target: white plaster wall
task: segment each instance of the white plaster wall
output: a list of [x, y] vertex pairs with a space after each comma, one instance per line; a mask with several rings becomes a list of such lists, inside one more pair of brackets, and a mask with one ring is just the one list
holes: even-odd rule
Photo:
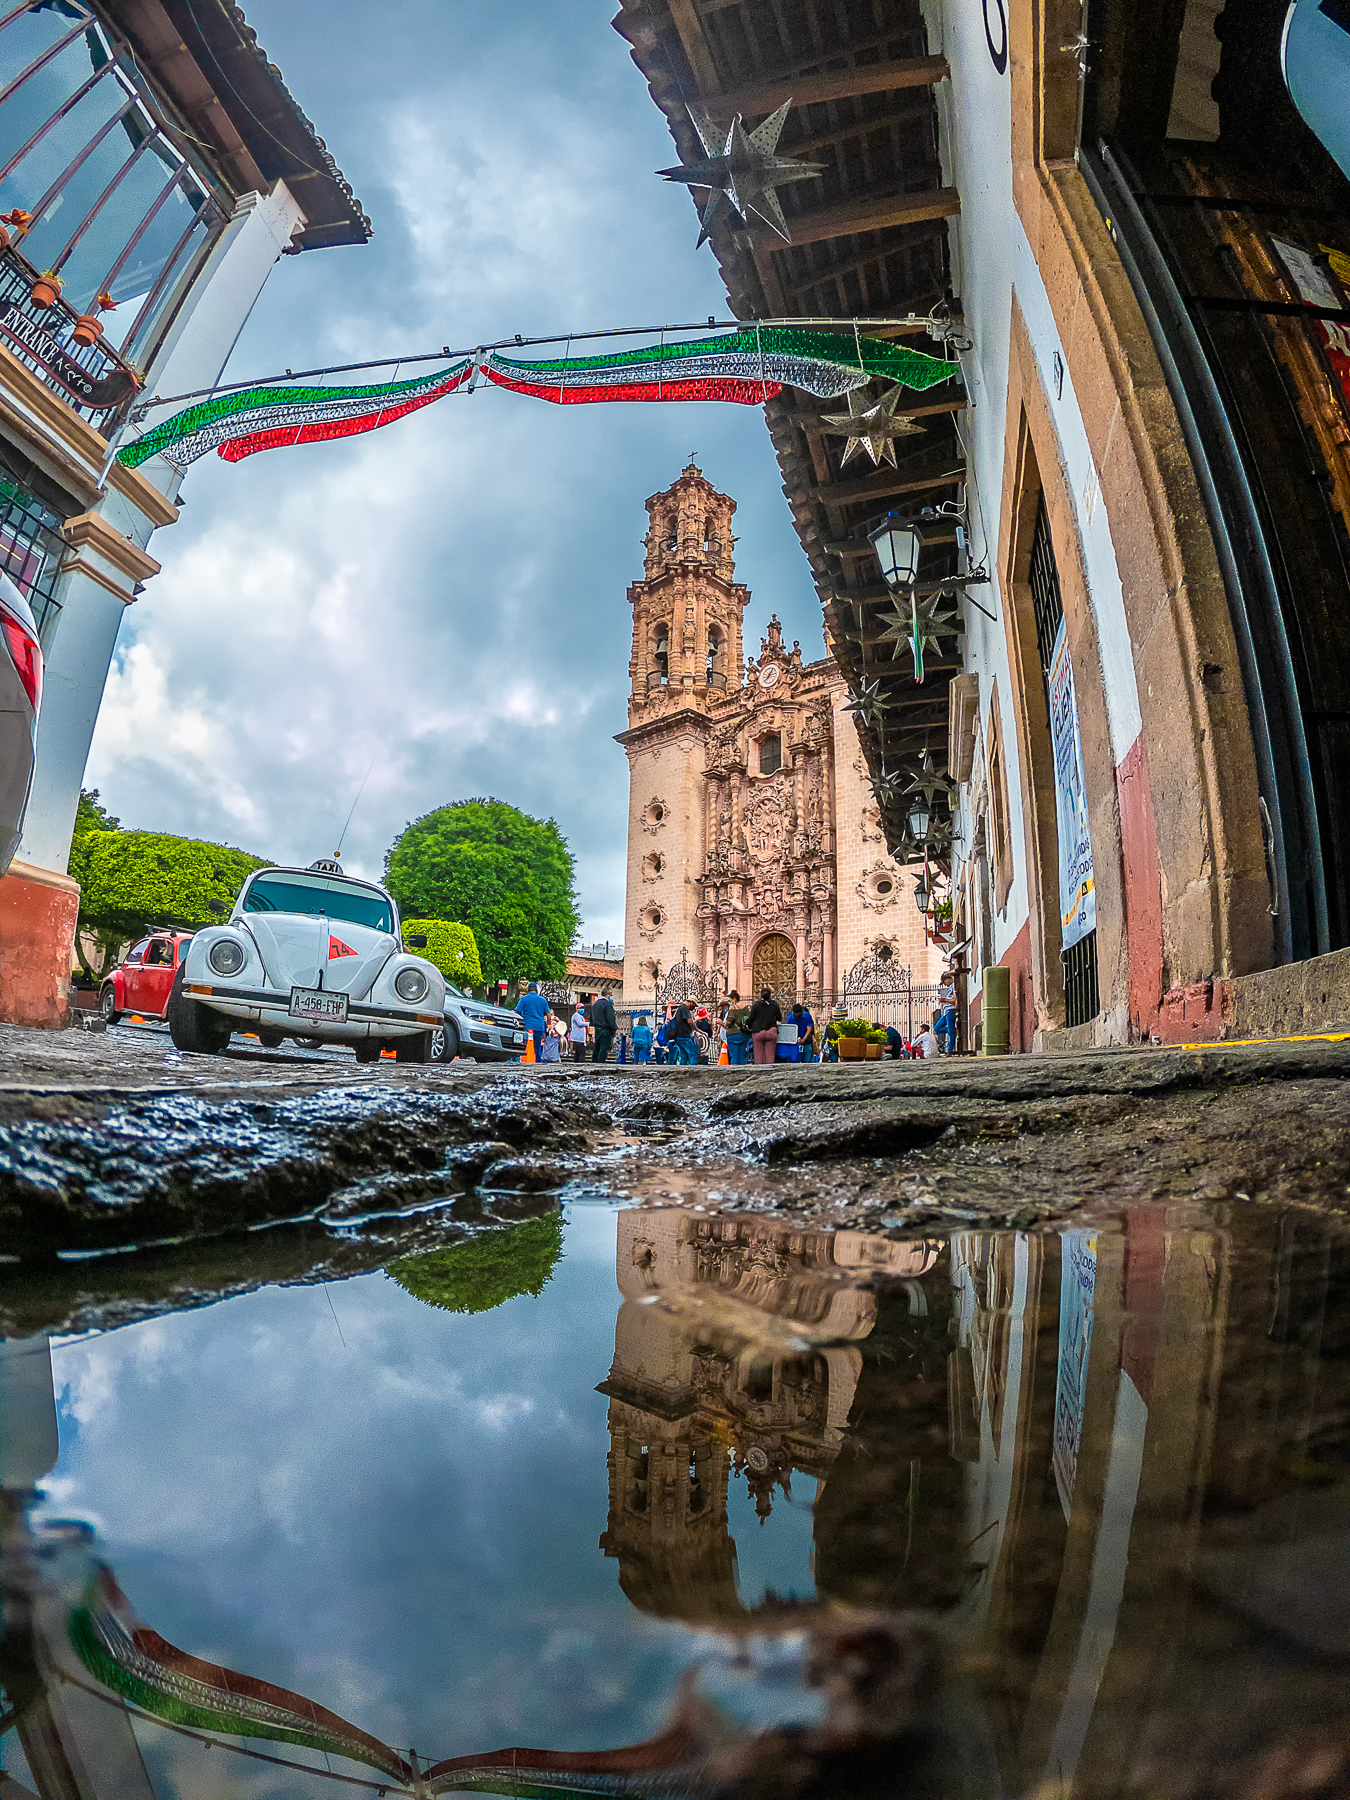
[[[959, 188], [963, 211], [949, 223], [954, 291], [960, 296], [974, 347], [962, 360], [972, 407], [965, 416], [971, 475], [970, 511], [973, 559], [984, 562], [992, 577], [989, 586], [974, 589], [980, 602], [1001, 614], [1003, 602], [997, 569], [1013, 294], [1021, 307], [1056, 431], [1061, 469], [1073, 501], [1091, 602], [1101, 648], [1113, 752], [1119, 764], [1142, 729], [1134, 662], [1109, 522], [1080, 410], [1046, 291], [1013, 201], [1010, 75], [996, 69], [986, 38], [985, 14], [997, 38], [1000, 6], [993, 0], [925, 0], [931, 51], [946, 54], [952, 78], [938, 87], [943, 178]], [[966, 606], [966, 666], [979, 673], [981, 724], [987, 726], [993, 680], [998, 678], [1015, 876], [1004, 912], [994, 919], [995, 956], [1002, 957], [1027, 920], [1029, 904], [1018, 745], [1013, 723], [1013, 689], [1004, 627]], [[966, 845], [971, 842], [972, 820], [963, 794], [961, 827]], [[1064, 364], [1062, 395], [1055, 397], [1055, 352]]]

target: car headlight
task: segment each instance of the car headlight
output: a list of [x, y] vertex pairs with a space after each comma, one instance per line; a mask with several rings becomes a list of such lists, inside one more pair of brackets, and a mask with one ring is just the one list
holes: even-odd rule
[[429, 985], [425, 973], [414, 967], [406, 967], [394, 979], [394, 988], [399, 997], [410, 1003], [418, 1002], [427, 994]]
[[208, 962], [214, 971], [223, 976], [231, 976], [238, 972], [243, 966], [246, 960], [246, 954], [242, 946], [235, 940], [223, 939], [213, 944], [208, 953]]

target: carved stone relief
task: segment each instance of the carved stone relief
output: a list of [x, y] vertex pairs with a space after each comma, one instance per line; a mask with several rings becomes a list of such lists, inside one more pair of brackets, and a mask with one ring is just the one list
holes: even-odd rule
[[893, 864], [879, 860], [865, 871], [855, 890], [863, 905], [870, 910], [881, 912], [896, 905], [900, 896], [899, 879]]

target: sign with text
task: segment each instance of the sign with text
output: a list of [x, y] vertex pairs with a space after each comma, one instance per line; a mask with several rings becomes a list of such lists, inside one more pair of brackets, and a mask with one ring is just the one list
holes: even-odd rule
[[136, 391], [136, 384], [130, 373], [114, 365], [106, 375], [96, 375], [74, 360], [51, 333], [17, 303], [11, 303], [0, 315], [0, 333], [27, 353], [81, 404], [98, 409], [115, 406]]
[[1065, 625], [1061, 619], [1052, 652], [1049, 676], [1049, 711], [1054, 760], [1059, 854], [1059, 884], [1062, 942], [1065, 951], [1095, 930], [1095, 887], [1076, 696]]

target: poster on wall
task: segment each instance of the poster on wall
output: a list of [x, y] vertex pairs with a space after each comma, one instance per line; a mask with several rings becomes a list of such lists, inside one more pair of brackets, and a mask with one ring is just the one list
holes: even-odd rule
[[[1271, 241], [1291, 274], [1302, 298], [1311, 306], [1328, 310], [1345, 310], [1346, 300], [1331, 276], [1310, 253], [1277, 237], [1272, 237]], [[1350, 327], [1341, 321], [1310, 318], [1308, 322], [1334, 374], [1343, 399], [1350, 405]], [[1344, 253], [1323, 250], [1340, 282], [1350, 273]]]
[[1077, 1229], [1061, 1235], [1061, 1282], [1058, 1363], [1052, 1441], [1052, 1461], [1061, 1504], [1066, 1519], [1070, 1516], [1084, 1416], [1097, 1267], [1097, 1239], [1095, 1233]]
[[1062, 946], [1066, 951], [1095, 930], [1095, 888], [1076, 697], [1065, 625], [1061, 619], [1052, 651], [1049, 678], [1049, 708], [1055, 771]]

